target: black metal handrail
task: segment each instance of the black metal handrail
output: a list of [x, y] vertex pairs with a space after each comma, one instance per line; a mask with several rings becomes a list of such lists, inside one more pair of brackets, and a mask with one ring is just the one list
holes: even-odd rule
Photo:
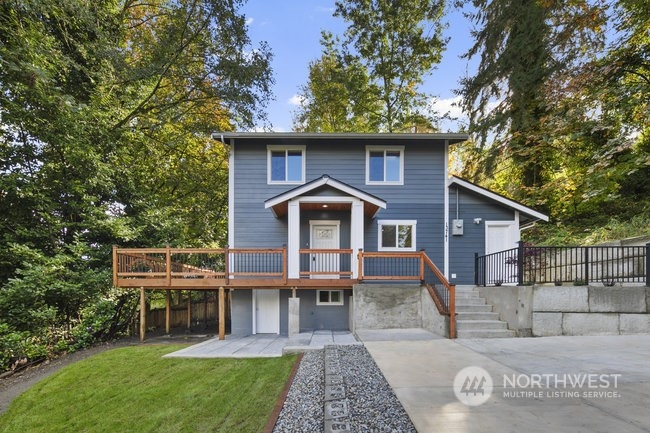
[[549, 283], [562, 284], [567, 282], [577, 285], [584, 285], [594, 282], [601, 282], [605, 285], [613, 285], [617, 283], [643, 283], [650, 287], [650, 277], [648, 271], [650, 267], [650, 242], [644, 246], [564, 246], [560, 247], [534, 246], [520, 241], [517, 248], [481, 256], [475, 253], [475, 284], [480, 286], [510, 284], [524, 285]]

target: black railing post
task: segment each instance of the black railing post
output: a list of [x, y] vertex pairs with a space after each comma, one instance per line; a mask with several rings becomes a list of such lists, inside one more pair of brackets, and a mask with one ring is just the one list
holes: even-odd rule
[[517, 286], [523, 286], [524, 282], [524, 273], [525, 251], [524, 241], [518, 241], [517, 264]]
[[645, 250], [645, 271], [646, 287], [650, 287], [650, 243], [646, 243]]
[[483, 277], [481, 278], [482, 284], [483, 286], [487, 286], [487, 256], [483, 256], [483, 260], [482, 258], [481, 263], [483, 266], [480, 266], [484, 269], [481, 269], [481, 274]]
[[589, 255], [589, 247], [585, 247], [584, 250], [584, 261], [585, 265], [584, 272], [584, 280], [585, 286], [589, 284], [590, 275], [589, 268], [590, 270]]
[[474, 255], [474, 285], [477, 286], [479, 285], [478, 264], [478, 252], [475, 252]]

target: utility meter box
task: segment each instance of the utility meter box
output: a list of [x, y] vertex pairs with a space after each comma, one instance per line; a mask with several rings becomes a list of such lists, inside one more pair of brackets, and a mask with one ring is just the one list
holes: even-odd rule
[[463, 220], [461, 219], [456, 219], [452, 220], [452, 235], [455, 236], [459, 236], [463, 235]]

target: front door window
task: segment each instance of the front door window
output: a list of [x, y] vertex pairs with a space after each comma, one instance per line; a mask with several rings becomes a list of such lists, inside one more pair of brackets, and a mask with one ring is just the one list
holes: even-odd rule
[[[340, 247], [340, 226], [338, 221], [334, 222], [323, 221], [319, 222], [311, 221], [311, 250], [338, 250]], [[340, 267], [340, 254], [337, 252], [314, 252], [311, 257], [310, 270], [312, 278], [339, 278], [338, 274]]]

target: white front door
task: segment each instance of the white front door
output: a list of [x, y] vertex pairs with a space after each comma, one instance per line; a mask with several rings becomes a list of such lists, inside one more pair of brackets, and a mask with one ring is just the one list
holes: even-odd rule
[[279, 290], [275, 289], [258, 289], [254, 291], [254, 312], [255, 316], [254, 333], [266, 333], [279, 334], [280, 331], [279, 326], [280, 313], [279, 294]]
[[[311, 232], [310, 237], [310, 241], [311, 249], [332, 249], [336, 250], [340, 248], [340, 221], [310, 221]], [[312, 255], [310, 262], [310, 272], [338, 272], [340, 268], [340, 257], [339, 253], [321, 253]], [[313, 278], [338, 278], [339, 274], [319, 274], [310, 276]]]
[[[486, 229], [486, 240], [485, 251], [486, 255], [516, 248], [519, 240], [519, 233], [516, 221], [486, 221], [485, 225]], [[506, 261], [506, 257], [499, 255], [499, 256], [487, 259], [492, 262], [486, 264], [487, 273], [486, 278], [487, 284], [494, 284], [500, 281], [503, 283], [516, 283], [517, 267], [516, 262]], [[517, 253], [513, 253], [515, 257]]]

